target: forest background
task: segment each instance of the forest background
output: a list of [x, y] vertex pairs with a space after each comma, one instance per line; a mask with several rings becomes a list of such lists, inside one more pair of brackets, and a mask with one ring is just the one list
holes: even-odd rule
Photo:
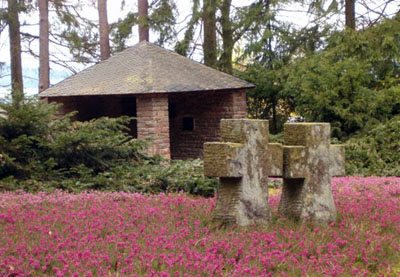
[[[347, 173], [359, 175], [400, 175], [400, 57], [400, 6], [396, 0], [303, 0], [299, 1], [257, 0], [240, 1], [228, 0], [194, 0], [190, 1], [156, 0], [113, 1], [99, 0], [37, 0], [2, 0], [0, 11], [0, 66], [1, 85], [11, 93], [12, 102], [4, 100], [3, 108], [9, 116], [0, 123], [1, 151], [5, 159], [0, 177], [31, 179], [33, 172], [48, 172], [49, 168], [65, 173], [68, 164], [68, 179], [75, 173], [82, 180], [83, 176], [98, 177], [99, 173], [109, 172], [104, 159], [124, 159], [122, 149], [111, 149], [112, 155], [97, 157], [95, 161], [87, 162], [85, 157], [70, 157], [76, 164], [60, 156], [65, 150], [66, 136], [71, 125], [68, 116], [55, 127], [61, 134], [57, 146], [36, 140], [50, 129], [34, 127], [37, 123], [25, 121], [26, 117], [35, 118], [47, 127], [56, 109], [36, 102], [23, 96], [32, 94], [32, 83], [41, 91], [64, 78], [138, 42], [138, 36], [150, 36], [150, 42], [174, 50], [180, 54], [254, 83], [257, 89], [248, 91], [247, 97], [249, 118], [269, 119], [274, 140], [280, 141], [283, 124], [289, 120], [298, 119], [331, 123], [334, 142], [347, 143]], [[40, 162], [40, 166], [24, 156], [24, 161], [18, 161], [16, 144], [26, 143], [27, 148], [23, 155], [29, 155], [36, 146], [46, 144], [50, 151], [39, 160], [36, 151], [33, 157]], [[89, 124], [81, 123], [77, 129], [87, 146], [94, 143], [87, 137], [94, 130], [101, 132], [100, 122]], [[110, 127], [110, 134], [121, 136], [115, 129], [122, 131], [125, 119], [101, 124]], [[28, 125], [34, 129], [31, 134], [24, 133]], [[104, 176], [104, 183], [110, 178]], [[134, 151], [138, 160], [140, 155]]]

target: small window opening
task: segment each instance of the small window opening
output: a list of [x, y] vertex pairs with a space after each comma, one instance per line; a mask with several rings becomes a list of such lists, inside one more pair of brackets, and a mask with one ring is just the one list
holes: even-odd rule
[[177, 112], [176, 104], [172, 103], [169, 103], [169, 108], [168, 106], [169, 113], [169, 117], [170, 119], [174, 119], [176, 117], [177, 113], [176, 110]]
[[193, 131], [194, 129], [194, 118], [190, 116], [185, 116], [184, 118], [183, 116], [182, 127], [183, 131]]

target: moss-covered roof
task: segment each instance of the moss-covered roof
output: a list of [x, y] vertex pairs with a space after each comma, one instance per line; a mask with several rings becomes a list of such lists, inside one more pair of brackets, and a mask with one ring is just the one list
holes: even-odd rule
[[255, 87], [252, 84], [189, 59], [176, 53], [147, 42], [141, 42], [83, 71], [66, 79], [39, 94], [43, 97], [77, 96], [90, 95], [111, 95], [185, 92], [235, 89], [250, 88]]

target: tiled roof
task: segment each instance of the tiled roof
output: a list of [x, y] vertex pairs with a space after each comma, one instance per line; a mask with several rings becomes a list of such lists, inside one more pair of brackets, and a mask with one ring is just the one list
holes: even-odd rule
[[235, 89], [248, 88], [253, 88], [254, 85], [240, 79], [214, 69], [189, 59], [176, 53], [147, 42], [141, 42], [77, 74], [72, 76], [44, 91], [39, 96], [44, 97], [72, 96], [93, 95], [137, 94], [183, 92]]

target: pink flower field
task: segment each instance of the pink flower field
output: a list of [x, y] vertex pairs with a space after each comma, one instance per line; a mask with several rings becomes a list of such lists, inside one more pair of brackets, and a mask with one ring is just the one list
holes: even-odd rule
[[310, 222], [299, 224], [277, 216], [276, 211], [279, 200], [279, 193], [269, 198], [275, 214], [270, 226], [262, 226], [218, 228], [218, 224], [212, 221], [212, 211], [215, 205], [215, 199], [194, 198], [183, 194], [150, 196], [122, 193], [82, 193], [77, 195], [60, 192], [50, 194], [0, 193], [0, 276], [171, 276], [300, 276], [304, 275], [315, 276], [329, 275], [334, 276], [352, 275], [395, 276], [400, 273], [400, 178], [367, 178], [347, 177], [333, 179], [333, 187], [338, 213], [338, 220], [328, 226], [319, 226]]

